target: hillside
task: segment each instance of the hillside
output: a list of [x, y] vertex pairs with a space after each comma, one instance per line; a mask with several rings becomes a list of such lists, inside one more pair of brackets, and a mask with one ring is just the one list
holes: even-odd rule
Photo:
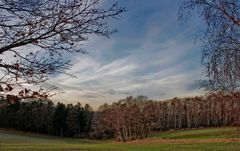
[[109, 151], [107, 150], [116, 151], [159, 151], [174, 150], [183, 151], [188, 150], [192, 151], [209, 150], [240, 150], [240, 135], [237, 128], [203, 128], [205, 129], [185, 130], [180, 130], [151, 134], [150, 138], [143, 140], [135, 141], [131, 141], [127, 143], [123, 143], [111, 141], [97, 141], [82, 139], [76, 139], [55, 137], [43, 135], [13, 131], [0, 130], [0, 150], [3, 151], [62, 151]]

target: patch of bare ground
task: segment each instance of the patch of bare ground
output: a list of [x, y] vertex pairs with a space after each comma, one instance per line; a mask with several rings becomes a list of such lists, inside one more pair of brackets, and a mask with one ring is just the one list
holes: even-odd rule
[[188, 144], [205, 143], [240, 143], [240, 138], [221, 139], [169, 139], [153, 138], [146, 138], [148, 139], [139, 140], [129, 141], [125, 143], [121, 142], [118, 143], [122, 144], [120, 143], [127, 144]]

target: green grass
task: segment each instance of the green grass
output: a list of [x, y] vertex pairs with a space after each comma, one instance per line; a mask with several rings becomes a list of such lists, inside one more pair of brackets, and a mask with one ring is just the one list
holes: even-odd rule
[[175, 151], [173, 150], [180, 151], [229, 151], [233, 150], [236, 151], [240, 150], [240, 143], [210, 143], [188, 143], [190, 142], [182, 143], [166, 143], [155, 142], [154, 140], [169, 139], [192, 139], [227, 138], [237, 137], [237, 132], [238, 132], [236, 128], [212, 128], [210, 129], [186, 130], [179, 130], [175, 131], [153, 134], [150, 136], [153, 137], [153, 142], [151, 142], [151, 139], [149, 140], [151, 145], [147, 144], [145, 140], [135, 142], [127, 143], [119, 143], [111, 141], [99, 141], [79, 139], [62, 138], [49, 136], [26, 133], [0, 130], [0, 151]]
[[211, 128], [193, 129], [187, 129], [183, 130], [169, 131], [162, 133], [163, 132], [159, 133], [150, 134], [150, 137], [156, 138], [173, 139], [213, 139], [232, 138], [240, 138], [240, 131], [238, 128], [232, 127], [224, 127], [222, 128]]

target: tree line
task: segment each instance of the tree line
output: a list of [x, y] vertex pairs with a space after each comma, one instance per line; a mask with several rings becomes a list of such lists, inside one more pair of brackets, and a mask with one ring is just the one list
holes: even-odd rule
[[146, 138], [150, 133], [158, 131], [164, 131], [172, 129], [208, 127], [231, 126], [240, 126], [240, 115], [238, 114], [240, 110], [240, 93], [215, 92], [202, 96], [179, 98], [175, 98], [163, 101], [153, 101], [144, 96], [132, 97], [133, 96], [125, 98], [111, 104], [104, 104], [99, 107], [98, 111], [93, 112], [93, 109], [87, 104], [83, 106], [79, 102], [76, 105], [59, 103], [55, 104], [51, 101], [38, 99], [39, 100], [23, 101], [19, 100], [19, 98], [13, 96], [9, 96], [5, 99], [0, 99], [0, 128], [11, 128], [24, 131], [27, 131], [59, 136], [85, 138], [106, 139], [110, 139], [114, 138], [119, 141], [126, 141]]
[[99, 111], [95, 117], [93, 124], [93, 128], [97, 137], [102, 138], [107, 137], [105, 138], [113, 137], [117, 140], [121, 141], [125, 141], [137, 139], [142, 139], [147, 137], [150, 132], [157, 131], [161, 131], [173, 129], [189, 128], [208, 127], [231, 126], [238, 126], [240, 121], [240, 115], [238, 114], [240, 110], [240, 103], [239, 101], [240, 97], [240, 93], [229, 93], [219, 92], [217, 93], [213, 93], [203, 96], [190, 97], [182, 98], [175, 98], [164, 101], [156, 101], [148, 100], [147, 97], [127, 97], [127, 98], [114, 103], [110, 105], [106, 104], [102, 105], [99, 109]]
[[13, 99], [16, 97], [8, 97], [8, 99], [0, 99], [0, 128], [11, 128], [19, 130], [26, 131], [41, 133], [51, 135], [71, 137], [87, 137], [88, 133], [91, 128], [91, 123], [93, 115], [93, 109], [88, 105], [82, 106], [79, 102], [75, 105], [69, 104], [66, 105], [62, 103], [57, 103], [56, 105], [51, 101], [38, 99], [40, 100], [26, 101], [21, 101], [17, 99]]

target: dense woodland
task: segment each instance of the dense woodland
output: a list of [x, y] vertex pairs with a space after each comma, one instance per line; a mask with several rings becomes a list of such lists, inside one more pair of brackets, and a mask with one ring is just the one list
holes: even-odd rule
[[239, 113], [240, 109], [240, 93], [227, 93], [219, 92], [217, 93], [213, 93], [205, 96], [201, 96], [181, 98], [174, 98], [169, 100], [163, 101], [155, 101], [149, 100], [145, 97], [137, 97], [135, 98], [131, 97], [121, 100], [110, 105], [106, 104], [100, 107], [98, 114], [94, 118], [93, 128], [95, 131], [95, 135], [101, 135], [105, 137], [115, 136], [117, 140], [123, 141], [146, 138], [150, 132], [155, 131], [160, 131], [172, 129], [189, 128], [208, 127], [231, 126], [238, 126], [239, 124], [240, 117]]
[[92, 108], [88, 105], [83, 106], [79, 103], [76, 105], [69, 104], [67, 105], [61, 103], [53, 104], [53, 102], [44, 100], [24, 101], [20, 101], [17, 99], [10, 98], [6, 99], [2, 99], [0, 102], [0, 128], [13, 128], [19, 130], [28, 131], [46, 134], [51, 135], [63, 136], [72, 137], [86, 137], [91, 127], [91, 121], [93, 114]]
[[123, 141], [146, 138], [148, 134], [154, 131], [162, 131], [172, 129], [207, 127], [232, 126], [240, 126], [240, 115], [238, 114], [240, 110], [240, 93], [227, 93], [219, 92], [217, 93], [213, 93], [203, 96], [180, 98], [175, 98], [164, 101], [156, 101], [150, 100], [146, 97], [142, 96], [136, 97], [128, 97], [113, 103], [111, 105], [107, 104], [100, 106], [98, 111], [93, 112], [92, 108], [88, 105], [83, 106], [79, 103], [75, 105], [70, 104], [66, 105], [61, 103], [54, 104], [53, 102], [44, 100], [22, 101], [16, 98], [8, 96], [7, 99], [2, 99], [0, 103], [0, 128], [13, 128], [19, 130], [35, 132], [52, 135], [71, 137], [106, 139], [115, 138], [116, 140]]

